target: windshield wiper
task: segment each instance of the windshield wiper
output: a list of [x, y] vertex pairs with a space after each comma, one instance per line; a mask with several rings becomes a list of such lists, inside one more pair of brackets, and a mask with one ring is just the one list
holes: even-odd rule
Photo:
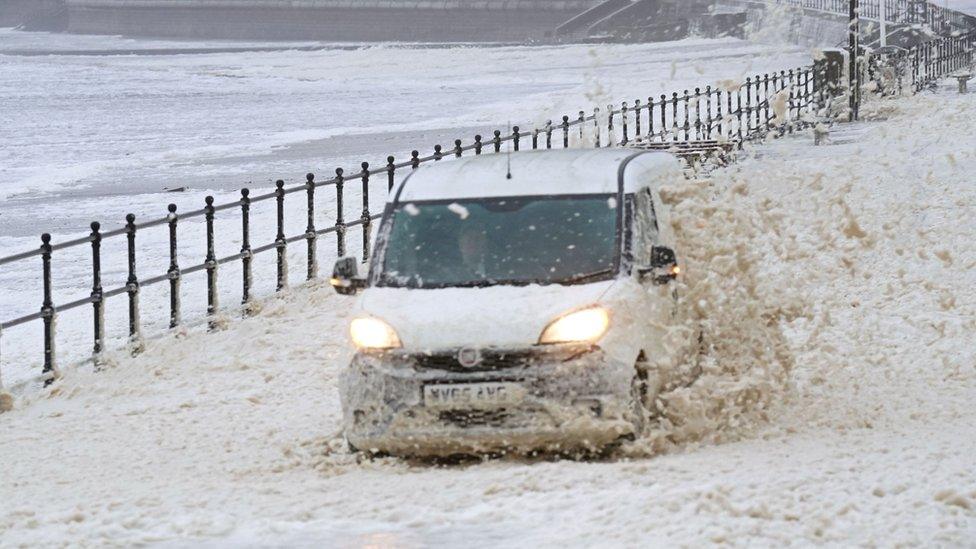
[[453, 282], [430, 284], [421, 283], [414, 281], [408, 282], [385, 277], [381, 278], [379, 286], [384, 286], [402, 288], [431, 289], [458, 288], [485, 288], [497, 286], [526, 286], [534, 284], [547, 285], [555, 284], [562, 285], [574, 285], [614, 274], [614, 268], [607, 268], [596, 272], [580, 274], [568, 278], [557, 280], [533, 279], [487, 279]]
[[558, 281], [553, 281], [554, 283], [563, 284], [576, 284], [613, 274], [614, 268], [608, 268], [596, 272], [580, 274]]
[[497, 281], [486, 279], [481, 280], [476, 280], [463, 282], [453, 283], [445, 285], [445, 287], [462, 288], [484, 288], [499, 285]]

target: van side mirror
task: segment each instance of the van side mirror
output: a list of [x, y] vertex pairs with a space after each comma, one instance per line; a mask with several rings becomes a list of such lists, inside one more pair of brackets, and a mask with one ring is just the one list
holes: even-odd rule
[[680, 271], [678, 266], [675, 252], [670, 248], [662, 246], [653, 246], [651, 254], [651, 264], [649, 268], [641, 269], [639, 273], [642, 280], [652, 276], [656, 284], [664, 285], [676, 279]]
[[677, 263], [675, 252], [671, 248], [660, 246], [654, 246], [652, 249], [651, 258], [652, 268], [665, 268], [673, 266]]
[[337, 293], [343, 295], [354, 295], [366, 287], [366, 280], [358, 275], [358, 262], [356, 257], [344, 257], [336, 261], [330, 283]]

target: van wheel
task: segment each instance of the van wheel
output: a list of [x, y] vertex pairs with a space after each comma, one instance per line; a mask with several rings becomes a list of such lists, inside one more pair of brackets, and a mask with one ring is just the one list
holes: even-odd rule
[[347, 441], [347, 447], [350, 453], [356, 456], [358, 462], [365, 460], [370, 461], [381, 458], [389, 457], [389, 454], [382, 452], [376, 452], [368, 450], [361, 450]]

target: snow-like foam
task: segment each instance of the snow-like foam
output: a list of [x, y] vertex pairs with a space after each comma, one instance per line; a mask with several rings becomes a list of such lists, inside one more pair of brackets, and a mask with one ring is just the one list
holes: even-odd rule
[[784, 395], [793, 361], [792, 351], [782, 333], [782, 324], [793, 319], [803, 308], [803, 303], [782, 285], [760, 274], [762, 264], [769, 261], [767, 240], [771, 233], [746, 184], [723, 175], [716, 181], [691, 180], [662, 190], [662, 199], [672, 207], [672, 220], [685, 272], [679, 288], [685, 333], [696, 333], [699, 326], [703, 329], [703, 356], [689, 358], [701, 367], [701, 376], [689, 386], [673, 388], [661, 394], [657, 400], [658, 416], [644, 438], [628, 449], [632, 452], [661, 452], [692, 442], [714, 442], [743, 434], [767, 417], [767, 411], [772, 403]]
[[709, 352], [702, 385], [666, 396], [665, 415], [676, 419], [633, 447], [635, 455], [697, 446], [693, 441], [742, 440], [654, 458], [597, 463], [497, 461], [460, 467], [433, 467], [389, 459], [360, 461], [342, 442], [336, 388], [349, 303], [323, 285], [292, 289], [264, 302], [254, 315], [214, 333], [191, 330], [148, 344], [137, 359], [121, 354], [99, 375], [70, 369], [61, 383], [18, 401], [14, 411], [0, 416], [0, 478], [2, 543], [17, 546], [148, 544], [274, 545], [328, 543], [337, 531], [372, 533], [349, 544], [417, 538], [417, 545], [435, 545], [439, 533], [465, 531], [467, 544], [632, 546], [729, 544], [861, 546], [970, 545], [976, 517], [976, 424], [972, 402], [976, 393], [976, 247], [974, 218], [976, 157], [971, 122], [976, 116], [976, 100], [953, 92], [901, 100], [887, 122], [834, 126], [831, 146], [813, 147], [811, 134], [764, 144], [757, 153], [707, 181], [675, 185], [664, 194], [673, 208], [686, 268], [684, 299], [703, 306]]

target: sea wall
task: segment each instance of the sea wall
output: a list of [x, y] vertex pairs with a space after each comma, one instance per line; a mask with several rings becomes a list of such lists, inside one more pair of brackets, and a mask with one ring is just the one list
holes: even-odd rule
[[268, 40], [384, 41], [526, 41], [547, 39], [556, 26], [600, 0], [270, 0], [67, 0], [69, 32], [169, 37]]
[[64, 8], [65, 0], [0, 0], [0, 27], [16, 27], [30, 23], [39, 18], [50, 17], [51, 14], [55, 13]]

